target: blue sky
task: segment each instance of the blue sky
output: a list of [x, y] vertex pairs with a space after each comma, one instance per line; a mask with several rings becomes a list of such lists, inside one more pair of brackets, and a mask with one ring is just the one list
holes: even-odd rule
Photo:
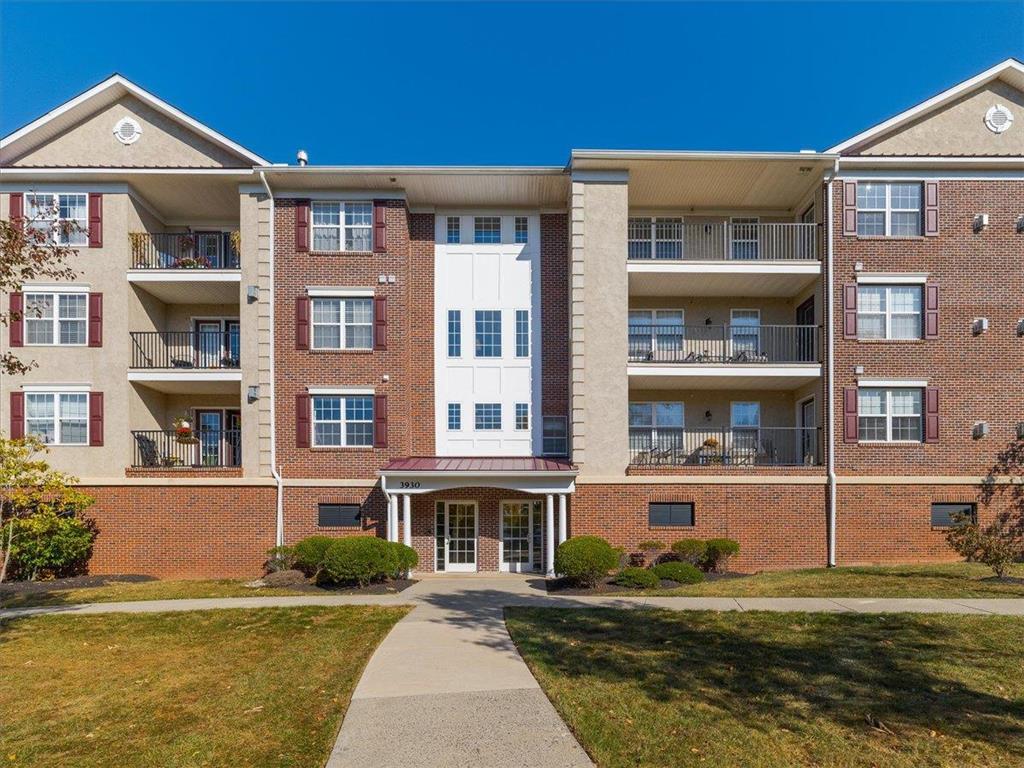
[[291, 162], [301, 146], [317, 164], [563, 164], [571, 148], [620, 148], [768, 150], [823, 149], [1009, 56], [1024, 58], [1024, 2], [792, 3], [513, 4], [351, 3], [31, 3], [0, 0], [0, 134], [6, 134], [116, 71], [273, 162]]

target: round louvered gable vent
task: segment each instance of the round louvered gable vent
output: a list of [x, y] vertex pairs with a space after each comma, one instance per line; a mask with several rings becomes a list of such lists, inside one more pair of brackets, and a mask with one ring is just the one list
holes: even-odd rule
[[141, 135], [141, 128], [137, 121], [131, 118], [126, 117], [121, 119], [115, 126], [113, 132], [118, 141], [124, 144], [131, 144], [137, 141]]
[[985, 122], [987, 127], [994, 133], [1000, 133], [1004, 132], [1010, 128], [1014, 119], [1013, 115], [1007, 107], [1001, 104], [997, 104], [988, 110], [985, 116]]

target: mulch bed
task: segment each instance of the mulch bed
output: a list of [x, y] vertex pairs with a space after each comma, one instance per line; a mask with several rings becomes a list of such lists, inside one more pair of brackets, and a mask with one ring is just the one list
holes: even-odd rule
[[50, 580], [32, 581], [13, 581], [0, 584], [0, 596], [7, 595], [14, 595], [37, 594], [83, 588], [101, 587], [113, 583], [140, 583], [156, 581], [155, 577], [140, 575], [84, 575]]
[[[563, 578], [547, 580], [547, 588], [548, 592], [569, 596], [597, 596], [636, 595], [640, 590], [626, 588], [612, 582], [615, 576], [608, 576], [593, 587], [581, 587], [571, 584], [568, 580]], [[749, 574], [734, 572], [726, 572], [724, 573], [705, 573], [705, 580], [709, 582], [748, 577]], [[686, 586], [670, 580], [661, 580], [658, 589], [671, 589], [682, 586]]]
[[383, 595], [400, 593], [418, 581], [414, 579], [396, 579], [385, 582], [372, 584], [365, 587], [347, 586], [329, 586], [321, 587], [310, 584], [313, 592], [347, 595]]

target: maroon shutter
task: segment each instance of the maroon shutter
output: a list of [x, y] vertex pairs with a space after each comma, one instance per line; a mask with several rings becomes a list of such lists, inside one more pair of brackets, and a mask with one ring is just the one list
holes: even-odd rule
[[305, 393], [296, 394], [296, 448], [310, 448], [311, 421], [311, 398], [309, 394]]
[[380, 201], [378, 200], [373, 202], [373, 251], [376, 253], [383, 253], [387, 251], [386, 234], [386, 201]]
[[9, 295], [9, 343], [11, 347], [20, 347], [24, 346], [24, 298], [22, 292], [14, 292]]
[[374, 398], [374, 448], [387, 448], [387, 395], [376, 395]]
[[23, 193], [11, 193], [9, 196], [9, 220], [22, 219], [24, 218], [24, 200]]
[[301, 350], [308, 350], [310, 346], [310, 300], [308, 296], [300, 296], [296, 298], [296, 349]]
[[89, 248], [97, 248], [102, 247], [103, 243], [102, 215], [103, 201], [103, 195], [100, 193], [89, 193], [88, 198], [88, 244]]
[[936, 284], [926, 284], [924, 288], [925, 292], [924, 335], [927, 339], [937, 338], [939, 334], [939, 286]]
[[858, 391], [857, 387], [844, 387], [843, 393], [844, 443], [857, 443], [859, 439], [858, 404]]
[[851, 339], [857, 338], [857, 283], [848, 283], [843, 285], [843, 334], [844, 338]]
[[379, 296], [374, 298], [374, 349], [379, 350], [386, 350], [387, 346], [387, 297]]
[[927, 387], [925, 391], [925, 427], [924, 442], [929, 443], [935, 443], [939, 441], [939, 390], [935, 387]]
[[88, 346], [93, 347], [102, 347], [102, 341], [103, 321], [102, 317], [103, 297], [103, 293], [90, 293], [88, 300]]
[[938, 182], [934, 181], [924, 182], [924, 234], [927, 236], [937, 236], [939, 233], [939, 197]]
[[295, 206], [296, 217], [295, 226], [295, 232], [296, 236], [295, 249], [298, 252], [308, 252], [310, 249], [310, 200], [297, 200]]
[[23, 392], [10, 392], [10, 428], [9, 433], [11, 439], [22, 439], [25, 435], [25, 398]]
[[89, 445], [95, 447], [103, 446], [104, 442], [104, 433], [103, 392], [89, 392]]
[[843, 183], [842, 227], [842, 235], [855, 235], [857, 232], [857, 183], [848, 181]]

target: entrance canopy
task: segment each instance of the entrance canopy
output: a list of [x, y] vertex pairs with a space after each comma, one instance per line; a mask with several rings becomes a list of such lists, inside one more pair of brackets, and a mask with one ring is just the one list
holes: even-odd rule
[[419, 494], [470, 486], [499, 488], [534, 494], [564, 494], [574, 492], [577, 470], [567, 461], [536, 457], [410, 457], [394, 460], [379, 471], [383, 490], [388, 493]]

